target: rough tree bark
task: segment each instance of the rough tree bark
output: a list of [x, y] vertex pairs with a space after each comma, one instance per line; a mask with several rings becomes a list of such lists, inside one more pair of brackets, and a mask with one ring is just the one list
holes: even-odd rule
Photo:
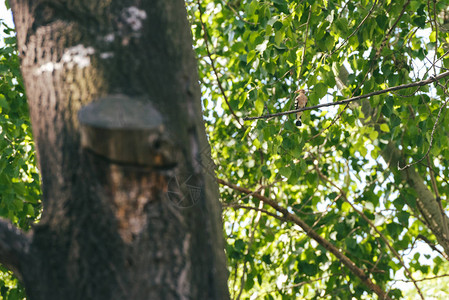
[[22, 71], [27, 92], [42, 181], [44, 211], [40, 222], [30, 233], [22, 233], [4, 221], [0, 221], [0, 262], [11, 268], [22, 281], [30, 299], [228, 299], [227, 279], [218, 193], [210, 162], [209, 149], [202, 119], [196, 64], [192, 49], [190, 31], [183, 0], [107, 0], [103, 1], [81, 0], [10, 0], [17, 32]]

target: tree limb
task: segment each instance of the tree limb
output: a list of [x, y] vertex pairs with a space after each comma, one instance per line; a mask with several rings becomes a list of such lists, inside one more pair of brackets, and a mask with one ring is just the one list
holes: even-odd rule
[[373, 283], [369, 276], [345, 255], [334, 245], [322, 237], [301, 219], [297, 216], [291, 213], [285, 208], [280, 206], [277, 202], [258, 193], [254, 193], [250, 190], [225, 181], [221, 179], [217, 179], [219, 184], [225, 185], [239, 192], [247, 194], [253, 193], [253, 197], [257, 198], [277, 211], [283, 214], [285, 219], [301, 227], [309, 237], [313, 239], [339, 259], [341, 263], [345, 266], [365, 284], [370, 289], [378, 295], [380, 299], [391, 299], [377, 284]]
[[445, 71], [447, 72], [442, 73], [437, 76], [424, 80], [412, 83], [397, 86], [388, 88], [383, 90], [372, 92], [367, 94], [329, 103], [318, 104], [318, 105], [282, 112], [264, 115], [256, 117], [246, 117], [242, 119], [245, 121], [263, 119], [280, 116], [292, 114], [303, 111], [314, 110], [319, 108], [339, 105], [343, 105], [349, 103], [374, 96], [398, 90], [419, 86], [427, 85], [437, 81], [445, 77], [449, 76], [449, 71]]
[[24, 233], [10, 222], [4, 219], [0, 219], [0, 263], [9, 269], [13, 271], [16, 276], [21, 280], [22, 278], [22, 272], [21, 268], [20, 263], [24, 256], [28, 253], [30, 242], [30, 238]]

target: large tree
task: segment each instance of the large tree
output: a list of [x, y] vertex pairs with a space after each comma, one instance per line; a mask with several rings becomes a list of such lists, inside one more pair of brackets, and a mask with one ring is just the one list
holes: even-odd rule
[[10, 0], [16, 26], [18, 47], [41, 176], [43, 212], [39, 223], [25, 233], [5, 221], [0, 222], [0, 262], [12, 270], [22, 281], [30, 299], [228, 299], [227, 278], [217, 184], [212, 172], [208, 172], [210, 155], [202, 118], [196, 61], [193, 54], [190, 29], [183, 1], [90, 1], [56, 1]]
[[[430, 283], [423, 289], [424, 279], [446, 275], [448, 253], [446, 209], [447, 205], [449, 140], [447, 134], [449, 123], [447, 115], [448, 22], [448, 1], [388, 0], [341, 1], [233, 0], [187, 0], [187, 4], [199, 65], [205, 119], [219, 178], [227, 238], [227, 252], [230, 271], [229, 285], [233, 298], [322, 298], [329, 299], [372, 298], [375, 293], [381, 298], [401, 298], [405, 293], [395, 284], [400, 280], [408, 281], [414, 290], [408, 294], [422, 298], [444, 292], [444, 287]], [[303, 113], [301, 128], [294, 125], [294, 91], [299, 88], [307, 89], [309, 111]], [[84, 127], [86, 135], [85, 146], [91, 145], [95, 151], [112, 155], [101, 145], [92, 145], [96, 132]], [[17, 215], [23, 216], [33, 194], [26, 183], [25, 203]], [[20, 223], [23, 219], [2, 209], [1, 213]], [[95, 33], [98, 39], [110, 40], [113, 35]], [[8, 105], [0, 100], [0, 106], [6, 111], [12, 102], [7, 97]], [[210, 164], [202, 163], [205, 171], [214, 171]], [[109, 51], [102, 51], [100, 57], [111, 57]], [[135, 32], [119, 27], [118, 32]], [[13, 131], [6, 125], [9, 139]], [[17, 151], [26, 152], [16, 144]], [[67, 16], [74, 16], [69, 8]], [[93, 19], [84, 19], [87, 25]], [[26, 131], [26, 122], [20, 128]], [[15, 194], [23, 194], [19, 188]]]

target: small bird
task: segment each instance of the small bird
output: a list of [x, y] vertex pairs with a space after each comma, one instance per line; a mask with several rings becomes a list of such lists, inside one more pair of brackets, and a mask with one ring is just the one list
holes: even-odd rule
[[[295, 109], [299, 109], [305, 107], [307, 103], [307, 96], [305, 95], [305, 91], [304, 89], [300, 89], [294, 92], [296, 93], [294, 94], [299, 93], [299, 94], [295, 99]], [[296, 126], [301, 126], [302, 124], [301, 120], [301, 116], [303, 112], [301, 111], [302, 112], [297, 112], [296, 117], [296, 123], [295, 121]]]

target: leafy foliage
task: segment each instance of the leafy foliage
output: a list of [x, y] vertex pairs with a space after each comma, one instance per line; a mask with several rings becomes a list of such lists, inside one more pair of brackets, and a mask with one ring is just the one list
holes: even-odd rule
[[39, 214], [39, 205], [40, 193], [39, 178], [37, 170], [28, 110], [23, 84], [21, 80], [19, 61], [16, 50], [16, 40], [13, 29], [9, 28], [3, 22], [4, 32], [8, 36], [3, 39], [5, 46], [0, 51], [0, 108], [1, 112], [0, 119], [1, 132], [0, 147], [0, 192], [1, 196], [0, 207], [0, 215], [10, 219], [24, 229], [28, 229], [30, 225]]
[[[0, 48], [0, 171], [0, 216], [9, 219], [22, 229], [27, 230], [39, 218], [41, 209], [40, 198], [40, 182], [37, 169], [27, 104], [20, 72], [19, 60], [14, 29], [8, 27], [5, 23], [0, 21], [0, 26], [4, 29], [2, 34], [4, 46]], [[23, 288], [18, 285], [17, 279], [13, 278], [3, 266], [0, 270], [0, 294], [2, 299], [23, 299], [25, 295]]]
[[[187, 2], [203, 92], [203, 104], [218, 177], [272, 199], [308, 224], [321, 236], [336, 246], [392, 298], [400, 298], [403, 293], [393, 285], [403, 272], [431, 274], [433, 270], [419, 259], [406, 256], [409, 251], [419, 245], [419, 235], [427, 237], [429, 243], [438, 243], [417, 205], [417, 187], [405, 178], [396, 165], [389, 165], [388, 154], [391, 145], [401, 154], [401, 165], [421, 160], [430, 148], [429, 158], [409, 168], [417, 171], [427, 189], [441, 197], [442, 208], [447, 206], [448, 121], [446, 107], [447, 92], [445, 79], [433, 85], [405, 89], [394, 93], [379, 95], [350, 105], [304, 112], [302, 128], [294, 126], [294, 115], [243, 122], [242, 117], [256, 116], [293, 109], [294, 91], [300, 87], [308, 90], [308, 106], [335, 101], [429, 78], [448, 65], [447, 48], [448, 1], [428, 2], [416, 1], [287, 1], [206, 0]], [[253, 195], [245, 195], [223, 184], [221, 189], [230, 272], [229, 285], [234, 298], [268, 299], [372, 297], [373, 292], [355, 275], [336, 258], [283, 215]], [[441, 259], [441, 253], [431, 252], [435, 260]]]

